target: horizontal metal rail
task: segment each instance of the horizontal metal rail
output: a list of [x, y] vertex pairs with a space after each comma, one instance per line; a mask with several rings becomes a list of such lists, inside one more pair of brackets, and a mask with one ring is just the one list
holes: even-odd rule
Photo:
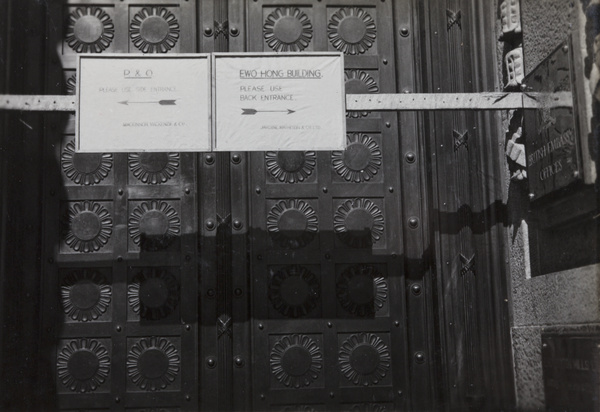
[[[435, 93], [431, 94], [421, 93], [389, 94], [346, 94], [346, 109], [350, 111], [415, 111], [462, 110], [498, 110], [573, 107], [572, 96], [571, 92], [545, 93], [536, 92], [528, 93], [513, 92], [515, 93], [492, 92], [488, 93]], [[27, 111], [64, 111], [71, 112], [76, 111], [76, 96], [50, 95], [0, 95], [0, 111], [6, 110]]]

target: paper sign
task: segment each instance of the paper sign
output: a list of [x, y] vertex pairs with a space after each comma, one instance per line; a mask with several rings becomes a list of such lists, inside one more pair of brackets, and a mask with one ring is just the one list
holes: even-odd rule
[[202, 54], [187, 55], [183, 54], [142, 57], [120, 54], [105, 56], [79, 56], [78, 71], [77, 144], [80, 152], [175, 151], [211, 151], [210, 94], [210, 55]]
[[215, 53], [213, 57], [214, 73], [213, 85], [214, 89], [213, 109], [215, 116], [214, 151], [308, 150], [339, 150], [345, 148], [345, 98], [343, 76], [343, 53], [263, 53], [227, 54]]

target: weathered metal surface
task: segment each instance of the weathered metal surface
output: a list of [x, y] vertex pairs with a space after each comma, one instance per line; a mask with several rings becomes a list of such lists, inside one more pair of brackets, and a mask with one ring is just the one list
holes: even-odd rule
[[[354, 109], [346, 111], [348, 145], [345, 151], [270, 151], [248, 155], [250, 213], [248, 221], [252, 291], [252, 400], [254, 410], [402, 410], [408, 408], [410, 386], [407, 377], [414, 358], [408, 355], [401, 213], [401, 194], [398, 121], [396, 114]], [[352, 2], [325, 0], [321, 2], [304, 2], [301, 8], [296, 1], [260, 1], [248, 3], [248, 52], [339, 50], [344, 53], [346, 91], [354, 93], [396, 92], [392, 2], [370, 1], [357, 6]], [[427, 353], [418, 359], [425, 366], [430, 357]], [[411, 58], [403, 57], [404, 65], [412, 66]]]
[[[381, 94], [346, 94], [346, 109], [350, 111], [387, 111], [484, 110], [532, 109], [542, 107], [549, 108], [572, 107], [573, 103], [571, 91], [553, 93], [542, 92], [514, 93], [499, 92], [479, 93], [421, 93]], [[49, 111], [75, 111], [76, 105], [76, 99], [72, 96], [34, 96], [0, 95], [0, 110]]]
[[499, 110], [520, 108], [524, 105], [521, 93], [433, 93], [429, 94], [421, 93], [407, 93], [405, 94], [350, 95], [346, 96], [347, 110], [407, 111], [422, 110]]
[[546, 409], [552, 411], [568, 410], [573, 411], [596, 411], [600, 409], [600, 336], [579, 336], [542, 333], [542, 364]]
[[536, 93], [538, 107], [534, 110], [526, 110], [524, 114], [524, 129], [526, 146], [527, 172], [529, 180], [530, 199], [534, 200], [563, 188], [582, 179], [580, 161], [581, 153], [579, 131], [577, 124], [577, 108], [572, 105], [561, 105], [551, 96], [570, 96], [573, 83], [569, 42], [564, 42], [529, 74], [525, 80], [525, 84], [528, 92]]
[[[46, 377], [48, 397], [55, 403], [47, 408], [51, 410], [158, 408], [168, 410], [199, 410], [199, 398], [199, 301], [204, 305], [202, 313], [209, 313], [212, 301], [197, 290], [214, 271], [204, 269], [199, 277], [199, 266], [204, 260], [199, 256], [197, 221], [206, 216], [198, 206], [200, 196], [204, 205], [214, 203], [209, 170], [198, 171], [195, 154], [172, 152], [150, 153], [76, 153], [74, 141], [74, 116], [66, 114], [48, 117], [43, 138], [44, 162], [40, 167], [44, 177], [42, 305], [42, 358], [39, 375]], [[166, 6], [163, 1], [149, 0], [143, 4], [113, 0], [96, 6], [74, 1], [48, 4], [48, 34], [45, 73], [47, 95], [74, 92], [76, 61], [79, 53], [195, 52], [195, 25], [196, 2], [183, 2]], [[75, 95], [45, 100], [25, 96], [21, 101], [30, 107], [73, 111]], [[208, 243], [202, 253], [215, 252]], [[211, 329], [204, 323], [203, 331]]]
[[75, 111], [76, 107], [76, 97], [68, 95], [0, 95], [0, 110], [41, 111]]

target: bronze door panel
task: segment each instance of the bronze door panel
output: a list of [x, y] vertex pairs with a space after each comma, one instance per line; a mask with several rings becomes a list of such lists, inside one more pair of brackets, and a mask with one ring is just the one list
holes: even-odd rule
[[[249, 198], [250, 208], [249, 239], [252, 298], [251, 313], [253, 404], [255, 410], [283, 410], [304, 407], [317, 410], [368, 408], [402, 409], [406, 399], [398, 395], [407, 389], [408, 367], [407, 363], [400, 199], [397, 119], [395, 113], [347, 112], [347, 150], [331, 152], [262, 152], [249, 154]], [[348, 93], [395, 93], [395, 78], [391, 3], [378, 1], [355, 3], [339, 1], [307, 2], [259, 1], [247, 3], [247, 50], [255, 52], [312, 51], [342, 51], [345, 55], [345, 84]]]

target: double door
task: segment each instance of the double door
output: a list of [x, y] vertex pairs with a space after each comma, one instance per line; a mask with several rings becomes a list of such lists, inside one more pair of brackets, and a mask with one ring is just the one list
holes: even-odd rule
[[[347, 111], [347, 147], [345, 151], [193, 153], [75, 153], [73, 115], [49, 118], [44, 137], [44, 225], [42, 283], [43, 308], [40, 374], [48, 377], [48, 405], [59, 409], [164, 410], [230, 409], [281, 410], [390, 410], [433, 407], [435, 400], [431, 279], [424, 261], [427, 221], [421, 153], [415, 114]], [[48, 5], [47, 94], [75, 93], [75, 61], [79, 53], [178, 53], [228, 51], [276, 52], [339, 51], [344, 52], [346, 92], [358, 94], [415, 91], [411, 2], [335, 0], [311, 1], [246, 1], [70, 0]]]

